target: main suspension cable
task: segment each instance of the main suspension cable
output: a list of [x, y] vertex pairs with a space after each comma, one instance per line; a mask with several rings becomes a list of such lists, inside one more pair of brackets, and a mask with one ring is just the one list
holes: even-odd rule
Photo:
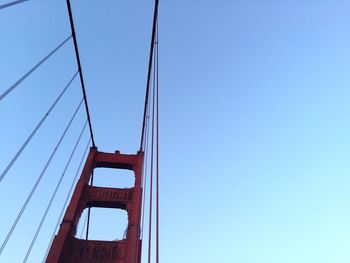
[[153, 55], [155, 40], [155, 35], [158, 16], [158, 10], [159, 0], [155, 0], [154, 13], [153, 19], [152, 34], [150, 47], [150, 51], [148, 67], [147, 79], [146, 90], [144, 106], [143, 120], [142, 125], [141, 139], [140, 148], [141, 152], [144, 148], [144, 135], [146, 120], [146, 115], [147, 107], [149, 99], [149, 94], [151, 75], [152, 67]]
[[71, 35], [69, 36], [55, 48], [46, 56], [33, 67], [25, 74], [8, 88], [7, 90], [0, 95], [0, 101], [2, 100], [11, 92], [24, 80], [29, 76], [40, 66], [57, 51], [72, 37]]
[[60, 100], [63, 95], [71, 84], [78, 73], [78, 70], [66, 85], [63, 90], [56, 99], [49, 109], [45, 114], [40, 121], [26, 140], [20, 148], [7, 166], [1, 174], [0, 177], [0, 183], [6, 175], [14, 164], [23, 151], [36, 133], [49, 115], [56, 105]]
[[90, 134], [92, 142], [92, 146], [95, 147], [95, 143], [91, 121], [88, 104], [86, 94], [85, 86], [82, 69], [81, 65], [79, 52], [78, 47], [75, 30], [73, 17], [71, 7], [70, 0], [66, 1], [69, 17], [70, 25], [73, 39], [75, 52], [78, 68], [80, 79], [82, 90], [84, 101], [87, 117], [87, 118], [89, 125]]
[[60, 214], [57, 221], [53, 232], [52, 233], [50, 241], [48, 246], [47, 246], [45, 255], [43, 258], [43, 259], [42, 263], [44, 263], [46, 259], [49, 252], [49, 250], [53, 242], [54, 237], [57, 230], [59, 226], [59, 223], [62, 221], [64, 212], [67, 205], [75, 184], [77, 180], [81, 167], [85, 158], [91, 142], [91, 138], [90, 138], [85, 148], [83, 155], [81, 159], [74, 177], [69, 190], [67, 194], [66, 199], [63, 206], [62, 206]]
[[0, 9], [4, 9], [18, 4], [28, 1], [29, 0], [18, 0], [16, 1], [15, 1], [1, 5], [0, 4]]
[[82, 98], [79, 104], [69, 122], [51, 154], [44, 167], [33, 187], [25, 202], [15, 220], [12, 226], [7, 234], [5, 239], [2, 244], [0, 248], [0, 256], [7, 243], [18, 223], [22, 215], [33, 195], [38, 185], [43, 177], [57, 150], [64, 138], [74, 119], [83, 101], [83, 99]]
[[81, 139], [86, 127], [87, 123], [87, 121], [86, 121], [83, 127], [75, 144], [66, 164], [59, 180], [52, 195], [50, 200], [42, 217], [37, 229], [28, 249], [24, 259], [23, 263], [27, 262], [28, 258], [36, 240], [38, 235], [45, 220], [49, 210], [61, 184], [64, 177], [73, 157]]

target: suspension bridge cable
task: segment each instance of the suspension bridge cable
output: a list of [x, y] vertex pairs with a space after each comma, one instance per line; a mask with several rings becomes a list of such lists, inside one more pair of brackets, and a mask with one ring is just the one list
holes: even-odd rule
[[157, 21], [156, 38], [155, 59], [155, 63], [156, 85], [156, 263], [159, 263], [159, 81], [158, 68], [159, 64], [158, 51], [158, 19]]
[[22, 215], [33, 195], [37, 187], [46, 171], [54, 156], [57, 151], [57, 150], [65, 136], [79, 109], [83, 101], [83, 99], [82, 99], [79, 104], [69, 122], [59, 140], [51, 154], [44, 167], [33, 187], [25, 202], [15, 220], [10, 230], [7, 234], [5, 239], [2, 244], [0, 248], [0, 255], [1, 255], [7, 243], [18, 223]]
[[[152, 234], [152, 222], [153, 202], [153, 182], [154, 154], [154, 141], [155, 113], [155, 83], [156, 79], [155, 78], [155, 74], [153, 74], [153, 86], [152, 91], [153, 89], [152, 100], [152, 118], [151, 139], [151, 151], [150, 172], [150, 194], [149, 215], [149, 226], [148, 247], [148, 263], [151, 263], [151, 254]], [[155, 71], [155, 65], [154, 67], [154, 73]]]
[[[143, 191], [142, 206], [141, 233], [141, 239], [143, 239], [144, 228], [145, 210], [145, 200], [147, 188], [147, 181], [146, 174], [147, 176], [148, 157], [148, 153], [147, 148], [148, 150], [149, 135], [148, 130], [149, 116], [147, 116], [146, 119], [146, 126], [147, 128], [145, 130], [146, 134], [145, 135], [145, 156], [143, 168], [144, 168], [142, 178]], [[149, 106], [148, 109], [149, 111]]]
[[149, 117], [150, 111], [150, 104], [148, 104], [146, 111], [146, 115], [145, 128], [144, 133], [145, 131], [145, 140], [144, 149], [141, 150], [145, 152], [144, 161], [144, 162], [141, 180], [141, 184], [143, 187], [142, 207], [141, 226], [141, 240], [143, 237], [144, 228], [145, 208], [145, 201], [147, 188], [147, 184], [148, 158], [148, 153], [149, 135], [149, 123], [150, 115]]
[[81, 239], [82, 239], [84, 232], [87, 222], [88, 217], [87, 216], [86, 214], [84, 221], [81, 231], [79, 236], [80, 238]]
[[84, 81], [80, 58], [78, 47], [75, 30], [73, 17], [71, 7], [70, 0], [66, 1], [69, 17], [70, 25], [73, 39], [75, 52], [78, 68], [80, 79], [82, 90], [84, 101], [87, 117], [89, 125], [90, 134], [92, 141], [92, 146], [95, 147], [95, 143], [94, 139], [92, 126], [91, 121], [88, 104], [86, 95], [86, 91]]
[[20, 148], [7, 166], [1, 174], [0, 177], [0, 183], [9, 171], [28, 144], [41, 126], [54, 108], [73, 81], [76, 76], [77, 76], [78, 72], [78, 70], [66, 85], [63, 90], [56, 99], [49, 109], [45, 114], [32, 132]]
[[[145, 130], [144, 129], [145, 135], [145, 140], [144, 149], [141, 150], [143, 150], [145, 154], [144, 161], [142, 177], [143, 192], [142, 205], [142, 217], [141, 221], [142, 226], [141, 233], [141, 239], [143, 239], [144, 228], [145, 212], [145, 205], [146, 205], [145, 201], [147, 189], [147, 175], [149, 159], [149, 153], [148, 149], [149, 143], [149, 134], [150, 111], [151, 113], [150, 104], [148, 104], [147, 107], [146, 111], [146, 115]], [[151, 89], [150, 92], [152, 91]]]
[[80, 171], [82, 165], [91, 142], [91, 138], [90, 138], [85, 148], [83, 155], [81, 159], [74, 177], [67, 195], [63, 206], [62, 207], [60, 214], [57, 221], [53, 232], [52, 233], [50, 241], [48, 246], [47, 246], [45, 255], [43, 258], [43, 259], [42, 263], [44, 263], [46, 259], [49, 252], [49, 250], [53, 242], [54, 237], [57, 230], [60, 222], [62, 221], [64, 212], [72, 192]]
[[25, 74], [8, 88], [7, 90], [0, 95], [0, 101], [2, 100], [11, 92], [24, 80], [29, 76], [40, 66], [57, 51], [72, 37], [71, 35], [69, 36], [55, 48], [46, 56], [33, 67]]
[[[145, 126], [146, 127], [145, 132], [145, 143], [144, 148], [145, 146], [144, 153], [145, 153], [142, 177], [143, 192], [142, 203], [142, 209], [141, 224], [141, 228], [140, 239], [143, 240], [145, 225], [144, 221], [145, 221], [146, 200], [147, 184], [147, 175], [149, 160], [149, 152], [148, 148], [149, 144], [149, 133], [150, 135], [149, 129], [149, 125], [150, 115], [149, 117], [150, 111], [150, 104], [148, 104], [147, 110], [147, 114]], [[139, 249], [142, 250], [142, 247]], [[138, 252], [141, 253], [143, 252]]]
[[144, 147], [144, 134], [146, 118], [146, 113], [148, 102], [151, 74], [152, 69], [153, 53], [155, 41], [156, 23], [156, 22], [158, 18], [158, 10], [159, 0], [155, 0], [154, 13], [153, 19], [152, 34], [150, 47], [150, 51], [148, 67], [147, 80], [144, 107], [143, 119], [142, 126], [140, 149], [141, 151]]
[[4, 9], [18, 4], [28, 1], [29, 0], [18, 0], [16, 1], [15, 1], [8, 3], [0, 5], [0, 9]]
[[[143, 191], [142, 195], [141, 206], [141, 223], [139, 236], [140, 240], [143, 240], [143, 236], [145, 225], [144, 226], [145, 216], [145, 208], [146, 204], [145, 200], [147, 188], [147, 173], [148, 157], [148, 153], [147, 151], [143, 152], [145, 153], [143, 163], [143, 169], [141, 179], [141, 184], [143, 188], [142, 191]], [[146, 129], [145, 140], [145, 148], [148, 149], [148, 145], [149, 137], [147, 131], [149, 129]], [[142, 242], [141, 245], [137, 247], [138, 253], [141, 254], [142, 252]], [[147, 116], [146, 121], [146, 128], [149, 118], [149, 116]]]
[[83, 127], [75, 144], [66, 164], [59, 180], [57, 184], [49, 202], [43, 215], [32, 240], [24, 258], [23, 263], [27, 262], [29, 256], [36, 240], [38, 235], [45, 220], [49, 210], [56, 195], [68, 168], [79, 144], [86, 127], [87, 123], [87, 121], [86, 121]]
[[[91, 207], [88, 208], [87, 220], [86, 235], [86, 240], [88, 240], [89, 230], [90, 223]], [[94, 170], [92, 170], [90, 185], [91, 186], [93, 186], [93, 180], [94, 174]]]

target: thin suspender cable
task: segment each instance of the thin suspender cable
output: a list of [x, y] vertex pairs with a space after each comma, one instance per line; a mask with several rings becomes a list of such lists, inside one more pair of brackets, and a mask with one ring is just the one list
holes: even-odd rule
[[152, 66], [153, 57], [153, 53], [156, 27], [156, 23], [158, 15], [158, 10], [159, 0], [155, 0], [154, 13], [152, 31], [149, 60], [148, 69], [147, 79], [146, 90], [144, 108], [143, 120], [142, 127], [141, 137], [140, 150], [142, 150], [144, 146], [144, 134], [146, 118], [146, 112], [148, 101], [150, 83]]
[[144, 130], [145, 134], [145, 140], [144, 149], [141, 150], [145, 153], [144, 160], [143, 171], [141, 179], [141, 183], [143, 187], [142, 207], [141, 226], [141, 233], [140, 238], [143, 239], [144, 226], [145, 212], [145, 204], [146, 206], [145, 200], [147, 188], [147, 178], [148, 158], [148, 153], [149, 135], [149, 122], [150, 116], [149, 118], [150, 110], [150, 104], [148, 104], [146, 111], [146, 120], [145, 125], [146, 129]]
[[[148, 147], [148, 131], [147, 133], [148, 128], [146, 129], [145, 130], [146, 134], [145, 135], [145, 149], [143, 149], [144, 153], [145, 153], [145, 157], [143, 161], [144, 162], [142, 170], [141, 183], [142, 187], [144, 184], [147, 168], [147, 150], [146, 150]], [[147, 127], [149, 119], [149, 116], [147, 116], [146, 119], [146, 127]]]
[[[88, 210], [87, 219], [86, 235], [86, 240], [88, 240], [89, 231], [90, 221], [90, 217], [91, 209], [89, 206]], [[93, 181], [94, 173], [92, 169], [91, 182], [90, 180], [90, 185], [93, 186]]]
[[36, 240], [38, 235], [45, 220], [49, 210], [56, 195], [68, 168], [74, 155], [78, 145], [85, 130], [87, 124], [87, 120], [83, 127], [75, 144], [66, 164], [59, 180], [54, 191], [43, 215], [37, 229], [28, 249], [24, 259], [23, 263], [27, 262], [28, 258]]
[[[144, 228], [145, 210], [145, 200], [147, 188], [147, 177], [146, 179], [148, 164], [148, 151], [146, 150], [145, 151], [144, 170], [142, 180], [143, 178], [143, 189], [142, 208], [142, 220], [141, 227], [142, 225], [141, 232], [141, 239], [143, 239]], [[148, 128], [144, 131], [146, 132], [145, 137], [145, 149], [147, 149], [148, 149], [149, 135], [148, 131], [147, 133]], [[146, 123], [146, 128], [148, 124], [148, 121]], [[146, 119], [149, 120], [149, 116]]]
[[155, 61], [156, 67], [155, 71], [156, 77], [156, 263], [159, 263], [159, 88], [158, 61], [159, 61], [158, 56], [158, 21], [157, 19], [157, 23], [156, 44], [155, 54], [156, 58]]
[[92, 146], [95, 147], [95, 143], [93, 133], [88, 104], [87, 100], [85, 87], [82, 70], [79, 53], [78, 47], [75, 30], [73, 16], [72, 14], [71, 5], [69, 0], [66, 1], [69, 17], [70, 25], [72, 33], [76, 58], [80, 79], [82, 90], [84, 101], [87, 117], [89, 125], [90, 134], [92, 141]]
[[147, 179], [148, 159], [148, 153], [149, 135], [149, 123], [150, 115], [149, 117], [150, 111], [150, 104], [148, 104], [146, 111], [146, 119], [145, 126], [146, 128], [144, 132], [145, 132], [145, 140], [144, 149], [141, 150], [145, 153], [144, 160], [143, 171], [141, 179], [141, 184], [143, 185], [143, 189], [142, 208], [142, 225], [141, 240], [143, 236], [144, 223], [145, 203], [145, 199], [147, 184]]
[[15, 220], [0, 248], [0, 256], [1, 254], [13, 232], [16, 227], [18, 222], [32, 197], [36, 189], [47, 169], [57, 150], [65, 136], [79, 109], [83, 101], [82, 99], [79, 104], [69, 122], [59, 140], [50, 156], [45, 165], [36, 182], [26, 200]]
[[148, 263], [151, 263], [151, 256], [152, 226], [152, 216], [153, 206], [152, 208], [153, 202], [153, 171], [154, 163], [153, 165], [154, 153], [154, 126], [155, 106], [155, 76], [153, 73], [153, 85], [152, 106], [152, 124], [151, 145], [151, 153], [150, 174], [150, 196], [149, 217], [149, 229], [148, 250]]
[[[148, 165], [149, 153], [148, 149], [149, 141], [149, 120], [150, 104], [148, 104], [147, 111], [146, 123], [145, 136], [145, 146], [144, 144], [145, 149], [143, 149], [144, 153], [145, 153], [144, 160], [143, 171], [141, 180], [142, 182], [141, 183], [143, 186], [142, 208], [141, 223], [141, 228], [140, 239], [143, 240], [143, 236], [145, 227], [144, 223], [145, 219], [145, 211], [146, 203], [145, 199], [147, 191], [147, 177]], [[141, 254], [142, 252], [142, 246], [140, 246], [138, 253]]]
[[43, 258], [43, 259], [42, 263], [44, 263], [46, 259], [53, 241], [54, 237], [59, 225], [63, 218], [63, 214], [64, 212], [74, 187], [76, 181], [78, 177], [80, 169], [82, 165], [86, 155], [88, 149], [91, 142], [91, 138], [90, 138], [85, 148], [83, 155], [81, 159], [74, 177], [64, 203], [57, 221], [53, 232], [52, 233], [50, 241], [48, 246], [47, 246], [45, 255]]
[[1, 182], [11, 168], [23, 151], [27, 145], [31, 140], [41, 126], [54, 108], [73, 81], [76, 76], [77, 76], [78, 72], [78, 70], [67, 84], [63, 90], [56, 99], [52, 105], [42, 118], [35, 128], [20, 148], [12, 159], [8, 165], [1, 174], [0, 177], [0, 182]]
[[46, 56], [40, 61], [24, 75], [13, 84], [4, 92], [0, 95], [0, 101], [2, 100], [11, 92], [24, 80], [40, 66], [49, 58], [66, 43], [72, 36], [69, 36], [61, 43], [55, 48]]
[[82, 239], [84, 232], [87, 222], [88, 217], [87, 216], [86, 214], [83, 225], [83, 227], [82, 227], [80, 235], [79, 234], [80, 239]]
[[1, 5], [0, 4], [0, 9], [4, 9], [18, 4], [28, 1], [29, 0], [18, 0], [16, 1], [15, 1]]

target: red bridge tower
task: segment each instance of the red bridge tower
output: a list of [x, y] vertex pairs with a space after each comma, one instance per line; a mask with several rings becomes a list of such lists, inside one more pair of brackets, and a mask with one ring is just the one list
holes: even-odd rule
[[[120, 154], [119, 152], [113, 153], [98, 152], [96, 148], [91, 148], [81, 175], [75, 189], [70, 203], [67, 209], [58, 233], [55, 237], [49, 252], [46, 262], [53, 263], [140, 263], [141, 257], [140, 223], [141, 219], [142, 185], [141, 184], [143, 157], [143, 152], [139, 152], [135, 155]], [[77, 229], [78, 222], [83, 210], [90, 207], [114, 208], [126, 210], [128, 214], [128, 224], [126, 238], [118, 241], [98, 241], [78, 239], [74, 237]], [[99, 167], [118, 169], [125, 169], [134, 171], [135, 177], [135, 182], [134, 187], [125, 189], [98, 187], [90, 186], [89, 182], [94, 169]]]

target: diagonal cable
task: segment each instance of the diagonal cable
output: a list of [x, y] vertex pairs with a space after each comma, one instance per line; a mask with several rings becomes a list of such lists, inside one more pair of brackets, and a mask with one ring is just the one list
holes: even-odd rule
[[11, 2], [4, 4], [0, 5], [0, 9], [4, 9], [18, 4], [28, 1], [29, 0], [18, 0], [16, 1]]
[[57, 150], [65, 136], [79, 109], [83, 101], [83, 99], [82, 98], [79, 104], [69, 122], [59, 140], [49, 158], [45, 165], [36, 182], [26, 200], [15, 220], [0, 248], [0, 255], [1, 255], [7, 243], [18, 223], [21, 217], [36, 189], [46, 171], [54, 156], [57, 151]]
[[14, 83], [4, 92], [0, 95], [0, 101], [2, 100], [11, 92], [24, 80], [30, 75], [40, 66], [49, 58], [66, 43], [72, 37], [71, 35], [69, 36], [55, 48], [46, 56], [33, 67], [24, 75]]
[[87, 144], [77, 170], [73, 180], [70, 188], [66, 197], [65, 203], [64, 204], [62, 208], [55, 227], [53, 232], [48, 246], [47, 247], [45, 255], [42, 262], [43, 263], [45, 262], [54, 238], [56, 232], [63, 216], [63, 214], [64, 212], [72, 192], [76, 181], [79, 174], [80, 169], [84, 160], [89, 146], [91, 142], [91, 139], [89, 139], [88, 144]]
[[61, 92], [52, 105], [46, 113], [42, 118], [30, 135], [23, 144], [20, 148], [7, 166], [1, 174], [0, 177], [0, 182], [1, 182], [21, 154], [27, 145], [31, 140], [41, 126], [54, 108], [73, 81], [76, 76], [77, 76], [78, 72], [78, 70], [71, 79], [66, 85], [62, 92]]
[[32, 240], [25, 256], [23, 263], [27, 262], [28, 258], [36, 240], [38, 235], [45, 220], [49, 210], [56, 195], [64, 177], [73, 157], [78, 145], [85, 130], [87, 123], [87, 121], [86, 121], [75, 144], [66, 164], [59, 180], [54, 191], [43, 215], [40, 222], [38, 227]]

